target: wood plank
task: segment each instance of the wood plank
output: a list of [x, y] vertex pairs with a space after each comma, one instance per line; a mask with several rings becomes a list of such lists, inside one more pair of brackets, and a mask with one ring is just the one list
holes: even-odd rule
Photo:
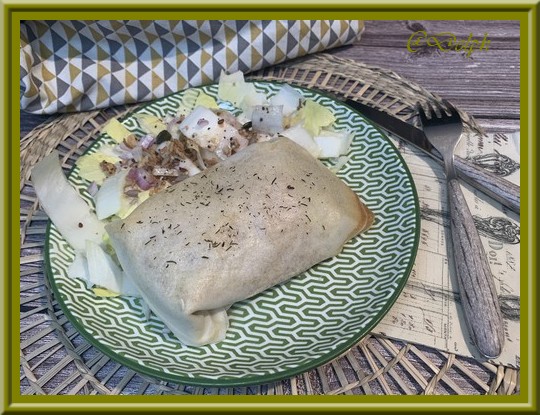
[[514, 132], [520, 130], [520, 124], [519, 120], [511, 119], [499, 119], [501, 118], [493, 119], [485, 119], [476, 117], [477, 122], [485, 131], [490, 132]]
[[480, 52], [471, 55], [471, 60], [455, 52], [440, 53], [435, 50], [428, 55], [417, 55], [410, 52], [404, 47], [393, 47], [383, 48], [361, 45], [350, 47], [345, 47], [329, 51], [331, 54], [372, 65], [390, 68], [402, 75], [401, 70], [420, 76], [438, 76], [440, 70], [447, 73], [463, 75], [463, 81], [470, 81], [474, 79], [481, 79], [486, 83], [498, 84], [502, 81], [513, 83], [515, 88], [519, 89], [519, 73], [520, 69], [519, 52], [514, 50], [504, 50]]
[[456, 53], [434, 53], [428, 56], [414, 56], [404, 47], [380, 47], [364, 45], [361, 40], [359, 44], [330, 51], [332, 55], [350, 59], [370, 65], [392, 70], [402, 76], [449, 100], [476, 118], [485, 119], [517, 120], [517, 127], [519, 123], [520, 105], [519, 51], [515, 49], [495, 50], [474, 54], [472, 59], [468, 59]]
[[395, 36], [400, 35], [409, 35], [417, 30], [413, 24], [421, 24], [431, 34], [443, 32], [450, 32], [459, 37], [467, 36], [472, 32], [474, 37], [483, 37], [484, 33], [487, 33], [490, 39], [507, 38], [516, 41], [515, 47], [519, 49], [519, 31], [520, 25], [519, 21], [495, 21], [473, 20], [457, 20], [453, 21], [443, 20], [432, 20], [428, 21], [422, 20], [365, 20], [365, 30], [363, 36], [370, 34], [382, 36], [391, 35]]
[[[410, 32], [405, 35], [394, 35], [390, 34], [381, 36], [376, 34], [368, 33], [362, 36], [360, 40], [353, 44], [356, 45], [372, 46], [384, 48], [385, 47], [399, 47], [406, 48], [410, 37], [413, 34]], [[519, 50], [519, 47], [516, 47], [516, 43], [520, 42], [518, 37], [514, 39], [506, 38], [494, 39], [490, 37], [487, 38], [490, 42], [487, 47], [487, 51], [504, 50]], [[484, 36], [475, 36], [472, 38], [481, 41]], [[457, 38], [460, 40], [466, 40], [468, 36]], [[441, 38], [442, 41], [445, 38]]]

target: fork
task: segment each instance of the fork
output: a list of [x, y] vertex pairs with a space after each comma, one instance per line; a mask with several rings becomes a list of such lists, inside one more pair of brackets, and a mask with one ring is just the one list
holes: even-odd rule
[[462, 121], [456, 109], [448, 102], [443, 100], [444, 107], [439, 114], [432, 111], [429, 117], [419, 104], [417, 107], [426, 137], [443, 158], [445, 172], [447, 180], [447, 191], [450, 219], [450, 227], [455, 267], [457, 272], [458, 286], [463, 310], [469, 333], [472, 339], [481, 355], [489, 359], [498, 357], [502, 351], [504, 340], [502, 316], [494, 281], [486, 255], [472, 216], [459, 183], [454, 165], [454, 155], [456, 146], [460, 140], [463, 127]]

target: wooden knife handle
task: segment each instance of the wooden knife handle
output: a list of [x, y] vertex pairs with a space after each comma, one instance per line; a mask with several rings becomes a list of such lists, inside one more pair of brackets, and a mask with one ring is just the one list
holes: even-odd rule
[[461, 301], [470, 334], [480, 353], [487, 358], [495, 358], [499, 356], [503, 347], [504, 339], [502, 315], [495, 287], [494, 280], [484, 249], [459, 183], [458, 179], [450, 179], [448, 183], [448, 198], [450, 211], [452, 243]]
[[454, 165], [459, 177], [463, 180], [491, 197], [519, 215], [520, 213], [520, 187], [499, 176], [488, 172], [468, 161], [459, 157], [455, 157]]

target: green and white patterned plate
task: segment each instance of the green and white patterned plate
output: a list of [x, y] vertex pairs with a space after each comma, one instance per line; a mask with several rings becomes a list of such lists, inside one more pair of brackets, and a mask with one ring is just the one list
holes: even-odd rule
[[[202, 347], [189, 347], [181, 344], [155, 316], [146, 321], [141, 300], [126, 297], [97, 298], [83, 281], [67, 278], [67, 269], [74, 256], [72, 250], [53, 225], [49, 225], [45, 250], [48, 276], [57, 299], [67, 317], [89, 342], [111, 358], [139, 372], [161, 379], [185, 384], [211, 386], [233, 386], [261, 384], [288, 378], [321, 365], [340, 355], [366, 335], [390, 309], [406, 283], [413, 264], [418, 246], [420, 222], [418, 200], [412, 177], [399, 153], [386, 136], [355, 111], [331, 98], [314, 91], [298, 88], [303, 95], [331, 109], [337, 120], [334, 127], [351, 131], [353, 135], [350, 160], [337, 174], [358, 193], [375, 215], [375, 223], [368, 231], [347, 243], [341, 254], [317, 265], [286, 283], [268, 290], [251, 299], [234, 304], [230, 309], [230, 328], [224, 342]], [[181, 101], [181, 92], [143, 106], [138, 112], [164, 116], [175, 111]], [[68, 178], [79, 190], [82, 196], [91, 203], [86, 182], [79, 177], [76, 167]], [[278, 91], [281, 83], [255, 82], [257, 89], [271, 95]], [[121, 121], [128, 129], [136, 131], [139, 127], [133, 115]], [[88, 151], [94, 151], [110, 139], [103, 134]], [[217, 97], [217, 85], [201, 87], [207, 94]]]

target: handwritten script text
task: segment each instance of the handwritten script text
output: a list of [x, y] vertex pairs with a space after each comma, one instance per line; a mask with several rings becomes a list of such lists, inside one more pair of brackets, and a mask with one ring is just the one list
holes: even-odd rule
[[450, 32], [443, 32], [433, 35], [428, 35], [426, 31], [421, 30], [411, 34], [408, 41], [407, 46], [408, 52], [415, 53], [422, 49], [429, 47], [437, 47], [440, 51], [445, 52], [453, 51], [465, 53], [467, 57], [471, 56], [473, 50], [488, 50], [489, 42], [487, 32], [481, 40], [475, 39], [474, 40], [472, 32], [466, 39], [458, 39], [457, 36]]

